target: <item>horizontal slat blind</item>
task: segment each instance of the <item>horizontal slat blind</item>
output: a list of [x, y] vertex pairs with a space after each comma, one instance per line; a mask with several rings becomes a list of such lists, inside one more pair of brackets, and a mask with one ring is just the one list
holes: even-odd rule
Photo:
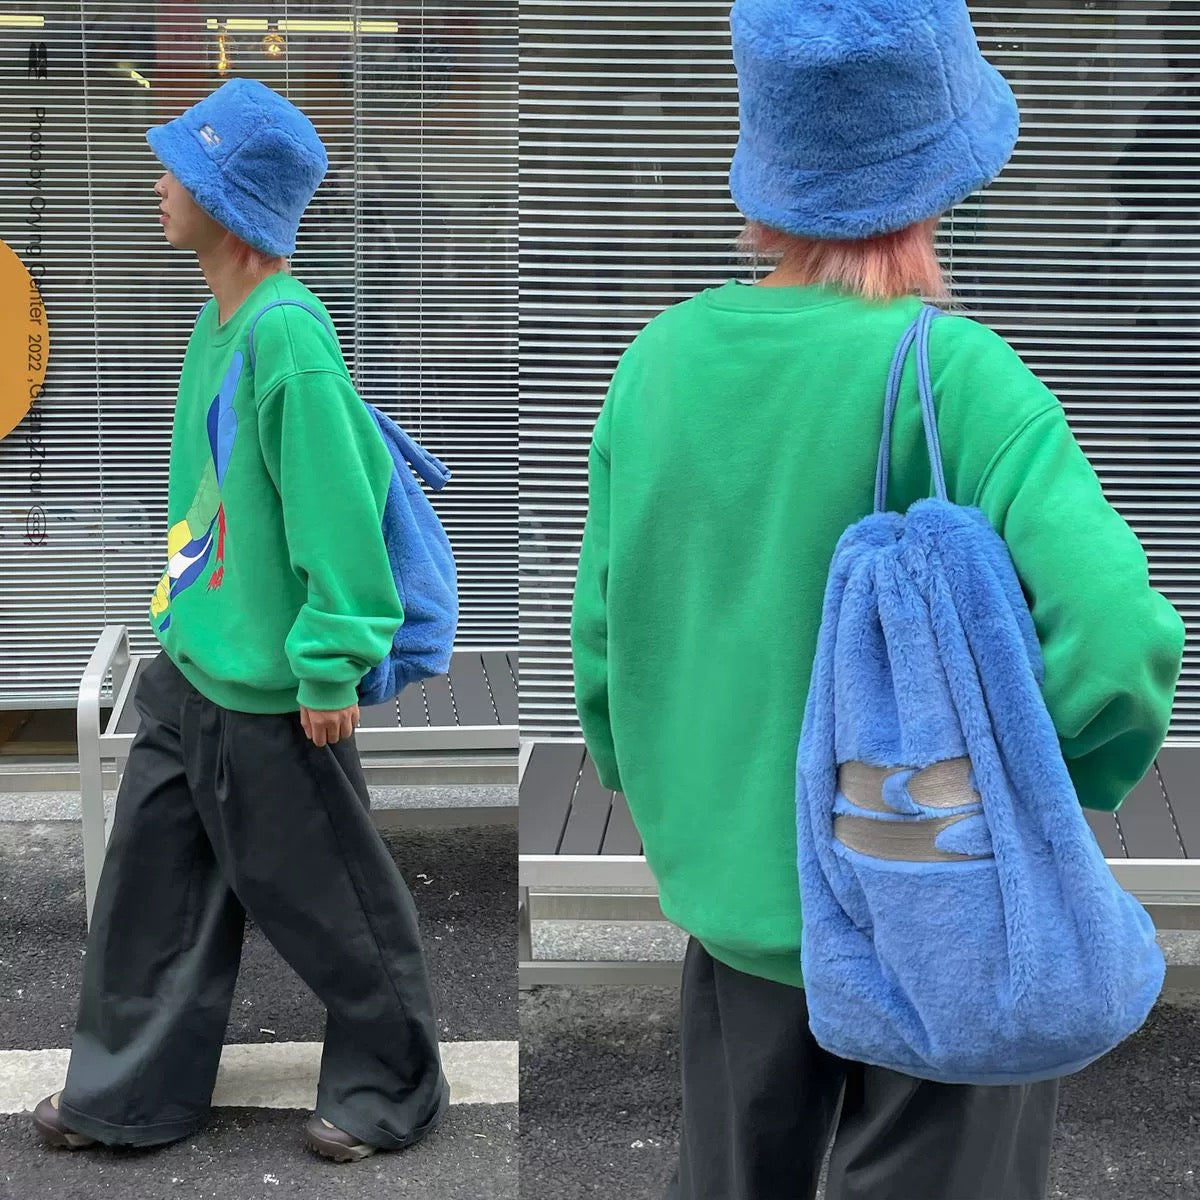
[[[330, 152], [331, 170], [305, 218], [292, 270], [327, 302], [361, 393], [390, 412], [453, 470], [453, 482], [434, 500], [456, 550], [462, 600], [460, 645], [514, 644], [517, 636], [516, 0], [340, 5], [131, 0], [120, 5], [0, 2], [0, 235], [28, 262], [44, 263], [43, 292], [53, 346], [40, 418], [45, 457], [40, 496], [31, 490], [29, 421], [0, 443], [0, 706], [72, 703], [84, 662], [103, 624], [128, 623], [140, 649], [152, 648], [145, 608], [165, 562], [166, 482], [174, 392], [186, 339], [206, 291], [192, 255], [172, 251], [162, 238], [152, 186], [160, 170], [144, 141], [145, 127], [170, 118], [231, 75], [255, 76], [287, 95], [311, 116]], [[29, 136], [40, 106], [42, 224], [30, 227]], [[45, 509], [46, 543], [27, 545], [28, 514], [35, 502]], [[45, 44], [46, 79], [29, 73], [30, 43]], [[16, 24], [17, 17], [41, 17], [40, 29]]]
[[[1037, 0], [1028, 4], [972, 4], [983, 50], [1011, 81], [1021, 100], [1024, 132], [1014, 161], [993, 189], [956, 209], [943, 228], [944, 250], [967, 310], [1008, 337], [1061, 399], [1111, 498], [1138, 530], [1150, 554], [1155, 579], [1186, 617], [1190, 640], [1173, 728], [1176, 739], [1200, 739], [1200, 165], [1200, 16], [1163, 1]], [[522, 726], [528, 735], [557, 736], [576, 732], [568, 643], [571, 591], [586, 505], [586, 454], [591, 428], [618, 355], [645, 322], [662, 308], [707, 286], [752, 272], [732, 248], [741, 223], [727, 192], [727, 171], [738, 128], [726, 0], [521, 0], [521, 300]]]

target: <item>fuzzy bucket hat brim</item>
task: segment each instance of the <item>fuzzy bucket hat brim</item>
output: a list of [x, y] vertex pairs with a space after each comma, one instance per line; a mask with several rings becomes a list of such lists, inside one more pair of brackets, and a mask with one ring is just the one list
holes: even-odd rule
[[731, 15], [742, 124], [730, 174], [731, 195], [745, 217], [783, 231], [810, 238], [856, 240], [894, 231], [940, 215], [993, 180], [1010, 158], [1019, 132], [1019, 110], [1008, 83], [981, 55], [963, 0], [839, 0], [838, 5], [788, 0], [738, 0]]
[[251, 246], [267, 254], [287, 257], [294, 252], [300, 218], [328, 169], [327, 153], [309, 119], [287, 100], [256, 80], [234, 79], [169, 123], [151, 129], [145, 134], [153, 152], [207, 214]]

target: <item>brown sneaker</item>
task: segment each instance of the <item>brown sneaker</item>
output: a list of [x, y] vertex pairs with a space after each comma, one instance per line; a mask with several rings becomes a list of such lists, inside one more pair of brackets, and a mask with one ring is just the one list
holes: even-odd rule
[[314, 1114], [306, 1123], [304, 1133], [308, 1147], [317, 1154], [337, 1162], [354, 1162], [370, 1157], [378, 1152], [378, 1147], [362, 1142], [352, 1135], [338, 1128], [326, 1120]]
[[63, 1122], [59, 1106], [62, 1092], [58, 1092], [41, 1101], [34, 1110], [32, 1120], [37, 1132], [48, 1144], [61, 1148], [75, 1150], [87, 1148], [97, 1144], [97, 1140], [88, 1136], [71, 1131]]

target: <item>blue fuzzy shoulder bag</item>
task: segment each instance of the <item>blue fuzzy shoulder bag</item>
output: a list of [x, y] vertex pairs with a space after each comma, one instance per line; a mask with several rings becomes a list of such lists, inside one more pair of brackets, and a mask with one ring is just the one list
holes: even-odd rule
[[[359, 703], [365, 707], [385, 703], [395, 698], [409, 683], [443, 674], [449, 669], [457, 624], [458, 606], [455, 559], [445, 531], [417, 477], [434, 491], [440, 491], [451, 476], [445, 465], [425, 450], [383, 412], [367, 404], [392, 459], [393, 471], [381, 524], [392, 572], [405, 617], [396, 634], [389, 655], [367, 673], [358, 686]], [[299, 300], [276, 300], [255, 314], [248, 333], [248, 359], [252, 371], [255, 363], [253, 336], [256, 323], [272, 308], [283, 306], [301, 307], [319, 320], [337, 345], [336, 334], [321, 312]]]
[[[1008, 550], [983, 513], [948, 501], [936, 421], [928, 351], [930, 327], [941, 313], [925, 306], [895, 352], [887, 390], [873, 514], [847, 529], [833, 558], [797, 763], [798, 858], [804, 921], [802, 960], [812, 1034], [835, 1055], [931, 1080], [972, 1084], [1024, 1083], [1070, 1074], [1105, 1054], [1142, 1025], [1164, 984], [1164, 964], [1147, 911], [1117, 884], [1083, 815], [1041, 692], [1043, 665], [1033, 622]], [[918, 502], [904, 515], [886, 512], [891, 430], [905, 365], [913, 351], [936, 497]]]

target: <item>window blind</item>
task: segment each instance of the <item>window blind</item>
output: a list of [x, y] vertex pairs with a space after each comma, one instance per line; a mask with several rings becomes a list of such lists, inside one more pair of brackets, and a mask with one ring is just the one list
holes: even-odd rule
[[[1007, 337], [1061, 400], [1112, 501], [1135, 527], [1149, 552], [1154, 580], [1176, 604], [1189, 625], [1188, 650], [1172, 733], [1177, 741], [1200, 737], [1200, 5], [1141, 0], [1033, 0], [971, 6], [983, 50], [1013, 84], [1023, 111], [1023, 131], [1015, 159], [995, 186], [950, 214], [939, 236], [966, 310]], [[521, 0], [521, 562], [522, 728], [526, 737], [576, 734], [569, 647], [571, 592], [586, 506], [586, 455], [591, 429], [618, 355], [647, 320], [667, 305], [730, 277], [753, 274], [732, 248], [741, 223], [727, 192], [727, 170], [738, 130], [726, 0]]]
[[514, 0], [336, 5], [129, 0], [122, 4], [68, 4], [55, 0], [2, 0], [0, 9], [0, 237], [37, 271], [52, 339], [45, 390], [33, 416], [0, 442], [0, 706], [71, 705], [84, 664], [104, 624], [127, 623], [140, 650], [153, 646], [145, 613], [164, 564], [169, 433], [182, 352], [206, 291], [193, 256], [172, 250], [162, 238], [152, 186], [161, 170], [143, 139], [147, 126], [169, 119], [231, 76], [255, 76], [289, 97], [312, 118], [329, 151], [331, 169], [303, 222], [292, 271], [327, 302], [360, 393], [385, 409], [452, 468], [453, 481], [435, 500], [457, 555], [462, 603], [460, 645], [511, 645], [517, 638], [516, 10]]

